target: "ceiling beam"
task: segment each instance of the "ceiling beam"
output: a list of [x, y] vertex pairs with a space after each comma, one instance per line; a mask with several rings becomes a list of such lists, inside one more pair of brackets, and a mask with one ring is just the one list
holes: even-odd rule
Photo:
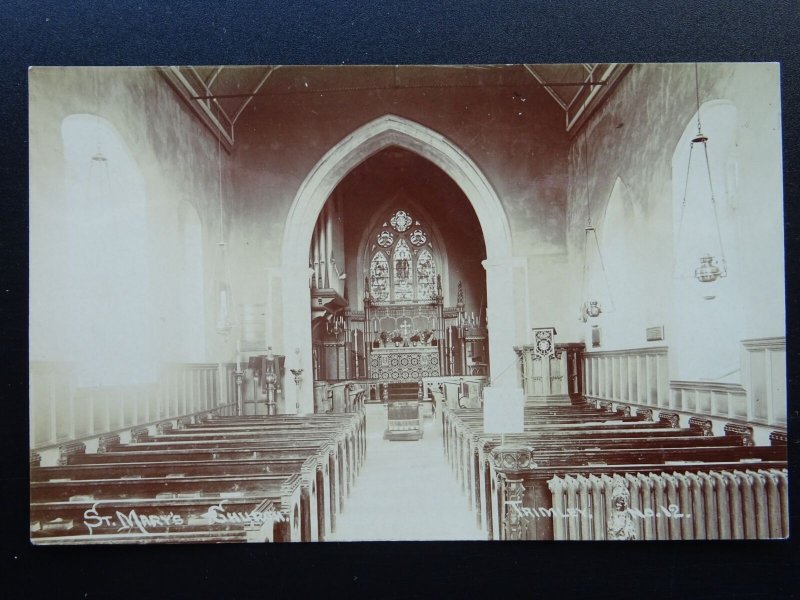
[[587, 118], [592, 111], [615, 86], [628, 70], [631, 64], [621, 63], [612, 63], [607, 65], [600, 78], [606, 83], [603, 86], [593, 87], [574, 114], [567, 110], [567, 117], [566, 128], [568, 132], [576, 131]]
[[531, 66], [527, 64], [523, 64], [524, 68], [530, 73], [539, 84], [543, 85], [548, 93], [561, 107], [565, 111], [567, 110], [567, 106], [565, 102], [549, 87], [545, 81]]
[[227, 151], [231, 151], [234, 140], [232, 122], [225, 126], [219, 118], [218, 114], [213, 111], [209, 102], [197, 102], [195, 97], [199, 96], [198, 92], [181, 71], [179, 66], [160, 67], [161, 73], [201, 120], [220, 141]]
[[239, 117], [247, 106], [256, 94], [257, 96], [264, 85], [269, 78], [280, 66], [275, 66], [268, 71], [260, 80], [254, 88], [251, 95], [247, 97], [233, 117], [233, 124], [234, 126]]
[[219, 75], [222, 71], [224, 67], [223, 66], [219, 66], [214, 72], [206, 83], [206, 87], [208, 88], [209, 92], [211, 91], [211, 87], [218, 77]]

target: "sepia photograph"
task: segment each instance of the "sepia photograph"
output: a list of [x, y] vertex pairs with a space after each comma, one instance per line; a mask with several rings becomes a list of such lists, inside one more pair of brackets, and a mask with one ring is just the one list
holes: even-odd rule
[[376, 65], [34, 66], [28, 71], [30, 542], [35, 545], [94, 545], [405, 541], [577, 541], [775, 540], [789, 538], [788, 441], [781, 66], [773, 62]]

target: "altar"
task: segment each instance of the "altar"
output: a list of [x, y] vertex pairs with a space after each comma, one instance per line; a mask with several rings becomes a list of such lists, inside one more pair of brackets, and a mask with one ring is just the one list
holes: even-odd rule
[[370, 355], [370, 377], [386, 383], [392, 382], [421, 381], [423, 377], [435, 377], [441, 375], [439, 349], [435, 346], [387, 346], [389, 347], [372, 348]]

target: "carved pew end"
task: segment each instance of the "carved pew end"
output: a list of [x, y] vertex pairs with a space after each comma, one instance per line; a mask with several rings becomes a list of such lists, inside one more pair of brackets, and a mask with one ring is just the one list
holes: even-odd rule
[[690, 417], [688, 423], [690, 429], [698, 429], [702, 431], [704, 436], [713, 436], [713, 425], [711, 420], [698, 417]]
[[65, 466], [69, 464], [70, 457], [76, 455], [82, 455], [86, 454], [86, 445], [82, 442], [69, 442], [59, 446], [59, 453], [58, 466]]
[[156, 429], [159, 434], [165, 434], [173, 431], [174, 429], [173, 423], [170, 421], [163, 421], [165, 422], [160, 422], [156, 424]]
[[139, 443], [147, 441], [150, 437], [148, 428], [144, 427], [139, 427], [131, 429], [130, 434], [130, 439], [132, 443]]
[[98, 453], [104, 453], [121, 444], [121, 440], [119, 434], [105, 434], [100, 436], [98, 444]]
[[672, 428], [680, 428], [680, 418], [678, 414], [673, 412], [664, 411], [660, 411], [658, 423], [666, 423]]
[[739, 435], [743, 437], [743, 446], [755, 446], [753, 435], [754, 435], [752, 426], [735, 423], [727, 423], [724, 427], [724, 434], [733, 436], [735, 435]]
[[777, 430], [770, 432], [769, 436], [770, 444], [773, 446], [788, 446], [788, 435], [786, 431], [780, 431]]

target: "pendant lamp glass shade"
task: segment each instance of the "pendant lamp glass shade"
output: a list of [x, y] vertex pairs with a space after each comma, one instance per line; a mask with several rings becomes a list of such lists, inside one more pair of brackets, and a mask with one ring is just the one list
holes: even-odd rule
[[695, 269], [695, 278], [702, 283], [707, 283], [715, 281], [719, 278], [725, 276], [713, 257], [710, 255], [706, 255], [700, 258], [700, 266]]

